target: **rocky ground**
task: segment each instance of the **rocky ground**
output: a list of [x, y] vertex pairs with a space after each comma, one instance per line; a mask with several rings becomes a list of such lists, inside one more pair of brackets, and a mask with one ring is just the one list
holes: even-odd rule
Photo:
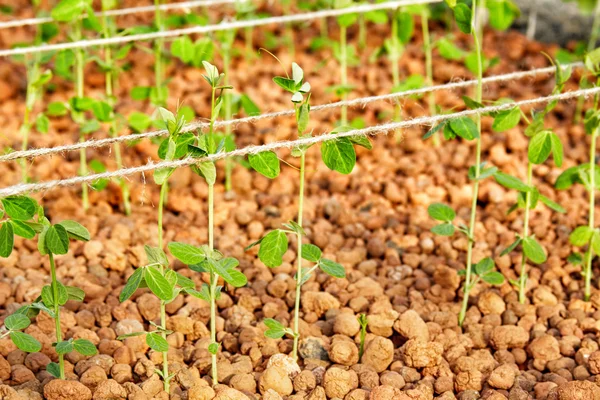
[[[134, 214], [127, 218], [121, 211], [118, 185], [92, 195], [92, 209], [82, 213], [76, 187], [37, 194], [52, 220], [75, 219], [91, 231], [92, 242], [73, 244], [68, 254], [57, 258], [59, 278], [65, 283], [81, 287], [87, 293], [84, 304], [69, 302], [60, 317], [66, 338], [86, 338], [97, 344], [100, 354], [88, 359], [73, 352], [67, 356], [68, 381], [53, 380], [44, 367], [55, 358], [53, 322], [42, 312], [27, 331], [44, 344], [41, 353], [24, 354], [8, 340], [0, 340], [0, 399], [91, 399], [286, 400], [491, 399], [600, 399], [600, 291], [584, 303], [579, 268], [565, 261], [574, 249], [567, 240], [572, 228], [586, 222], [587, 206], [583, 187], [556, 193], [551, 187], [561, 171], [547, 164], [536, 168], [534, 178], [542, 193], [569, 209], [564, 216], [540, 208], [532, 213], [531, 228], [549, 252], [548, 263], [530, 267], [527, 304], [518, 304], [517, 294], [508, 283], [496, 289], [480, 283], [475, 289], [463, 329], [456, 321], [462, 296], [458, 271], [464, 267], [467, 242], [462, 237], [440, 238], [428, 231], [435, 224], [427, 215], [427, 205], [437, 201], [449, 202], [457, 211], [460, 222], [468, 221], [471, 191], [466, 169], [473, 164], [473, 143], [453, 141], [436, 148], [420, 139], [427, 128], [414, 128], [395, 136], [375, 138], [373, 151], [359, 150], [358, 165], [349, 177], [329, 172], [316, 149], [309, 151], [304, 226], [309, 240], [346, 268], [346, 280], [316, 274], [302, 288], [300, 366], [281, 355], [291, 352], [291, 339], [266, 339], [261, 319], [269, 317], [288, 323], [293, 310], [295, 246], [291, 246], [280, 268], [269, 269], [244, 247], [297, 214], [297, 170], [288, 167], [273, 182], [238, 165], [234, 173], [234, 196], [227, 196], [219, 184], [216, 197], [216, 248], [237, 259], [250, 284], [236, 290], [229, 286], [218, 303], [217, 338], [223, 346], [218, 365], [221, 384], [211, 388], [207, 302], [183, 295], [167, 306], [171, 368], [176, 374], [169, 395], [153, 371], [163, 358], [149, 349], [142, 336], [116, 341], [117, 335], [147, 329], [158, 317], [158, 299], [143, 290], [121, 305], [117, 298], [127, 276], [145, 262], [143, 244], [157, 245], [156, 208], [158, 192], [150, 177], [131, 177]], [[522, 228], [522, 214], [505, 215], [516, 196], [489, 179], [481, 187], [474, 260], [491, 255], [506, 278], [515, 279], [520, 253], [498, 256]], [[165, 240], [201, 244], [207, 242], [206, 184], [186, 168], [173, 175], [165, 219]], [[38, 256], [34, 242], [20, 239], [11, 257], [0, 261], [0, 319], [37, 297], [49, 278], [47, 260]], [[250, 65], [237, 57], [231, 80], [234, 87], [251, 95], [264, 111], [288, 109], [288, 99], [270, 80], [283, 71], [276, 61], [264, 55]], [[528, 42], [517, 33], [485, 33], [485, 54], [502, 58], [488, 75], [548, 65], [541, 51], [553, 54], [557, 48]], [[483, 118], [483, 158], [504, 171], [525, 177], [527, 140], [521, 126], [501, 135], [491, 131], [491, 120]], [[309, 25], [297, 39], [297, 62], [306, 70], [313, 89], [313, 105], [336, 100], [325, 88], [336, 83], [337, 67], [329, 51], [311, 52], [306, 49], [317, 28]], [[0, 65], [2, 105], [0, 123], [6, 133], [3, 144], [16, 147], [23, 102], [23, 70], [4, 60]], [[180, 99], [206, 118], [208, 90], [200, 71], [173, 63], [169, 67], [172, 108]], [[583, 128], [572, 124], [575, 102], [560, 103], [548, 121], [565, 143], [565, 168], [586, 161], [588, 150]], [[392, 85], [387, 61], [370, 64], [365, 50], [361, 66], [351, 69], [352, 97], [386, 93]], [[294, 137], [291, 118], [237, 126], [238, 146]], [[152, 58], [140, 51], [133, 54], [133, 69], [121, 78], [119, 110], [126, 114], [141, 107], [126, 96], [132, 85], [152, 84]], [[551, 75], [532, 80], [487, 86], [484, 97], [524, 99], [549, 94], [554, 83]], [[30, 173], [40, 181], [76, 175], [79, 155], [74, 153], [33, 161]], [[41, 147], [77, 141], [77, 131], [68, 119], [55, 121], [48, 136], [34, 135], [33, 146]], [[401, 63], [403, 75], [425, 72], [419, 36], [407, 48]], [[470, 76], [461, 64], [445, 61], [436, 54], [434, 66], [436, 83]], [[157, 147], [146, 141], [124, 149], [126, 166], [138, 165], [155, 156]], [[384, 103], [350, 111], [370, 125], [388, 119], [393, 106]], [[314, 113], [311, 124], [316, 134], [328, 130], [338, 117], [334, 112]], [[462, 92], [438, 92], [435, 103], [446, 110], [460, 105]], [[89, 94], [101, 96], [103, 75], [89, 67], [86, 73]], [[359, 313], [369, 316], [365, 354], [358, 360]], [[4, 187], [19, 181], [18, 164], [3, 164], [0, 176]], [[406, 101], [405, 118], [427, 114], [424, 99]], [[369, 48], [375, 48], [388, 33], [384, 27], [370, 27]], [[71, 87], [59, 81], [47, 101], [67, 98]], [[199, 284], [207, 278], [174, 262], [173, 267]], [[110, 151], [89, 151], [88, 157], [104, 159], [112, 167]], [[286, 66], [291, 61], [283, 49], [278, 54]], [[293, 165], [296, 161], [283, 151], [280, 156]], [[459, 35], [459, 44], [466, 47], [468, 39]]]

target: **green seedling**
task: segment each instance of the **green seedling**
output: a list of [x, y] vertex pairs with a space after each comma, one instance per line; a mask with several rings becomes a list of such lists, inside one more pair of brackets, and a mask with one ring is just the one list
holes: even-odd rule
[[[589, 194], [588, 225], [578, 226], [571, 234], [569, 239], [572, 245], [580, 247], [587, 246], [585, 254], [585, 264], [582, 256], [572, 255], [569, 262], [575, 264], [583, 264], [582, 274], [585, 281], [584, 297], [587, 302], [591, 298], [592, 263], [593, 257], [600, 254], [600, 230], [595, 227], [595, 198], [596, 190], [600, 189], [600, 171], [596, 164], [596, 145], [600, 121], [599, 98], [595, 96], [592, 108], [586, 112], [584, 123], [586, 134], [590, 135], [589, 162], [584, 164], [569, 168], [562, 173], [557, 180], [555, 186], [559, 190], [565, 190], [577, 183], [583, 184]], [[585, 61], [586, 68], [596, 79], [596, 85], [600, 84], [600, 48], [586, 54]]]
[[[459, 323], [462, 327], [468, 305], [469, 295], [473, 280], [472, 274], [473, 270], [472, 257], [475, 234], [477, 203], [480, 180], [492, 175], [482, 170], [481, 153], [481, 115], [477, 114], [474, 121], [467, 117], [452, 120], [444, 122], [430, 130], [423, 138], [431, 137], [434, 133], [443, 128], [444, 137], [448, 140], [460, 137], [466, 140], [476, 140], [476, 161], [475, 166], [471, 168], [473, 184], [473, 193], [470, 218], [468, 228], [463, 226], [460, 230], [468, 237], [467, 256], [465, 270], [465, 277], [463, 302], [459, 316]], [[482, 104], [483, 86], [482, 82], [483, 76], [483, 62], [481, 42], [475, 28], [475, 21], [480, 1], [473, 0], [471, 7], [461, 2], [459, 3], [455, 0], [445, 0], [452, 9], [456, 23], [461, 31], [472, 36], [474, 43], [477, 66], [477, 86], [475, 104]], [[454, 210], [451, 215], [446, 209], [446, 216], [452, 215], [452, 218], [444, 220], [444, 224], [448, 230], [442, 232], [451, 234], [448, 225], [452, 226], [451, 222], [454, 217]]]
[[218, 383], [217, 366], [217, 356], [220, 345], [216, 340], [216, 301], [220, 298], [223, 287], [217, 285], [220, 277], [228, 284], [234, 287], [244, 287], [247, 283], [247, 279], [244, 274], [235, 268], [240, 264], [235, 258], [229, 257], [224, 257], [222, 253], [207, 246], [194, 246], [182, 243], [173, 242], [168, 245], [170, 253], [183, 263], [189, 266], [192, 271], [203, 273], [209, 273], [210, 279], [210, 284], [204, 283], [199, 291], [192, 287], [183, 288], [186, 293], [206, 301], [210, 304], [211, 316], [210, 322], [211, 340], [208, 349], [211, 355], [212, 361], [212, 374], [214, 386]]
[[[347, 14], [338, 17], [337, 20], [339, 28], [339, 43], [334, 43], [334, 54], [340, 65], [340, 84], [332, 89], [340, 96], [342, 101], [346, 101], [348, 94], [353, 88], [348, 82], [348, 64], [357, 65], [359, 61], [356, 54], [356, 48], [352, 45], [347, 45], [347, 29], [358, 21], [358, 14]], [[349, 7], [353, 5], [353, 0], [334, 0], [334, 8], [341, 9]], [[340, 123], [343, 127], [348, 124], [348, 111], [347, 106], [341, 106], [341, 118]]]
[[[550, 102], [542, 112], [532, 112], [531, 121], [516, 107], [508, 110], [496, 113], [494, 117], [493, 129], [500, 132], [513, 128], [518, 124], [522, 116], [529, 125], [524, 134], [529, 137], [527, 177], [526, 183], [513, 176], [500, 172], [494, 174], [496, 181], [504, 187], [518, 191], [518, 202], [509, 209], [509, 213], [519, 208], [524, 208], [523, 231], [509, 247], [503, 251], [501, 255], [509, 254], [521, 244], [522, 254], [519, 279], [510, 282], [518, 289], [520, 303], [524, 304], [526, 299], [526, 288], [528, 277], [526, 269], [528, 260], [536, 264], [544, 263], [547, 257], [544, 249], [529, 231], [529, 222], [530, 212], [540, 202], [556, 212], [564, 213], [565, 211], [561, 206], [539, 192], [532, 180], [533, 166], [545, 163], [548, 158], [552, 156], [557, 167], [562, 166], [563, 156], [563, 147], [557, 134], [544, 127], [544, 118], [556, 106], [557, 102]], [[552, 94], [557, 94], [562, 91], [571, 74], [570, 68], [564, 71], [561, 66], [556, 64], [556, 84]]]
[[[296, 235], [297, 243], [297, 252], [296, 293], [294, 311], [294, 321], [292, 331], [287, 330], [278, 322], [270, 319], [266, 324], [270, 331], [276, 330], [282, 336], [289, 333], [293, 338], [293, 345], [292, 356], [296, 361], [298, 356], [300, 299], [301, 287], [310, 277], [317, 268], [331, 276], [341, 278], [345, 277], [345, 270], [341, 265], [323, 257], [320, 248], [311, 244], [302, 244], [303, 238], [306, 234], [302, 226], [303, 222], [304, 189], [305, 181], [305, 156], [310, 146], [302, 145], [292, 149], [292, 156], [300, 158], [300, 168], [298, 211], [297, 221], [290, 221], [281, 229], [277, 229], [270, 232], [258, 241], [250, 245], [247, 249], [259, 245], [258, 258], [267, 266], [273, 268], [281, 265], [283, 261], [283, 255], [288, 249], [288, 241], [287, 234]], [[291, 94], [291, 100], [294, 105], [298, 137], [311, 137], [306, 132], [309, 120], [310, 104], [310, 84], [304, 80], [304, 72], [296, 63], [292, 63], [292, 77], [275, 77], [274, 82], [283, 89]], [[251, 167], [268, 178], [272, 179], [278, 176], [280, 171], [279, 159], [274, 152], [264, 152], [249, 156], [249, 163]], [[347, 169], [349, 163], [355, 162], [355, 153], [354, 160], [345, 159], [340, 161], [342, 154], [333, 155], [327, 152], [327, 160], [336, 160], [336, 166]], [[315, 264], [309, 268], [303, 268], [303, 259]], [[350, 141], [350, 148], [354, 149]]]
[[365, 342], [367, 331], [368, 322], [367, 315], [363, 313], [362, 313], [358, 316], [358, 320], [360, 327], [360, 333], [359, 354], [359, 362], [361, 361], [362, 357], [363, 353], [364, 355]]
[[[70, 111], [72, 120], [79, 126], [80, 134], [80, 141], [84, 141], [87, 134], [97, 131], [100, 127], [99, 119], [86, 119], [85, 111], [92, 111], [95, 101], [85, 97], [84, 88], [84, 68], [87, 62], [92, 60], [83, 48], [63, 50], [56, 55], [55, 70], [57, 74], [67, 79], [75, 75], [75, 96], [69, 100], [68, 104], [59, 105], [55, 103], [50, 104], [47, 111], [48, 116], [56, 116], [65, 115]], [[95, 15], [92, 6], [92, 0], [61, 0], [53, 9], [51, 14], [54, 21], [70, 23], [70, 36], [73, 41], [83, 40], [83, 30], [84, 26], [100, 32], [102, 31], [101, 23]], [[88, 174], [86, 149], [80, 149], [80, 175], [84, 176]], [[82, 187], [82, 203], [84, 211], [89, 208], [88, 186], [83, 182]], [[81, 17], [87, 15], [86, 19]]]
[[66, 254], [69, 249], [70, 239], [85, 241], [89, 241], [90, 237], [89, 232], [81, 225], [75, 221], [67, 220], [52, 225], [45, 216], [43, 208], [32, 198], [25, 196], [12, 196], [1, 199], [2, 209], [1, 213], [4, 220], [0, 228], [0, 257], [8, 257], [12, 253], [15, 235], [28, 239], [32, 239], [38, 236], [37, 247], [41, 256], [47, 255], [50, 263], [51, 284], [43, 287], [41, 294], [31, 305], [22, 307], [4, 321], [7, 332], [3, 335], [8, 335], [17, 347], [24, 351], [31, 352], [39, 351], [41, 347], [35, 339], [21, 331], [29, 326], [30, 318], [34, 317], [41, 311], [46, 312], [55, 322], [55, 329], [56, 341], [52, 344], [58, 355], [58, 363], [50, 363], [47, 367], [47, 371], [57, 378], [65, 379], [64, 355], [74, 350], [85, 356], [90, 356], [97, 353], [95, 346], [87, 339], [63, 340], [60, 319], [60, 308], [66, 304], [68, 300], [82, 302], [85, 296], [84, 291], [76, 287], [63, 285], [57, 278], [55, 261], [54, 256]]

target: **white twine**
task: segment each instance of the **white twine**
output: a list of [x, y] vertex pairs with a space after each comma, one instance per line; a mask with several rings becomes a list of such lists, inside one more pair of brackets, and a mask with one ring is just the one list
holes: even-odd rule
[[[162, 11], [179, 10], [183, 10], [191, 8], [208, 7], [216, 5], [229, 4], [239, 2], [244, 2], [249, 0], [194, 0], [183, 2], [158, 5], [158, 9]], [[28, 18], [5, 21], [0, 22], [0, 30], [10, 28], [38, 25], [55, 21], [50, 17], [39, 17], [37, 18]], [[154, 12], [157, 7], [153, 5], [151, 6], [145, 6], [111, 10], [107, 10], [104, 12], [95, 12], [94, 14], [99, 17], [104, 15], [109, 16], [122, 16], [140, 13]]]
[[[33, 149], [13, 152], [0, 157], [0, 163], [25, 158], [31, 158], [90, 148], [99, 148], [118, 143], [129, 142], [168, 135], [168, 130], [157, 130], [151, 132], [99, 139], [93, 139], [78, 143], [47, 148]], [[348, 107], [365, 106], [374, 102], [389, 100], [396, 100], [402, 98], [445, 90], [451, 90], [473, 86], [477, 85], [477, 80], [467, 80], [395, 93], [366, 97], [320, 105], [310, 107], [312, 112], [327, 110], [348, 106]], [[554, 73], [556, 67], [546, 67], [527, 71], [523, 71], [493, 76], [482, 79], [484, 84], [509, 81], [534, 77], [538, 75]], [[264, 120], [293, 115], [296, 111], [292, 109], [236, 119], [215, 122], [215, 127], [231, 126], [246, 123], [254, 123]], [[197, 121], [185, 125], [182, 129], [182, 133], [190, 132], [200, 129], [204, 129], [210, 126], [208, 122]], [[575, 68], [582, 67], [584, 63], [579, 62], [561, 66], [565, 68], [571, 67]]]
[[340, 9], [327, 10], [305, 13], [250, 20], [224, 22], [214, 25], [200, 26], [171, 30], [117, 37], [84, 40], [65, 43], [47, 44], [39, 46], [23, 47], [11, 49], [0, 50], [0, 57], [4, 57], [25, 54], [81, 48], [96, 46], [103, 46], [163, 38], [176, 37], [191, 34], [198, 34], [228, 30], [233, 30], [272, 24], [283, 24], [307, 21], [356, 13], [364, 13], [379, 10], [394, 9], [405, 6], [412, 5], [438, 3], [444, 0], [405, 0], [403, 1], [390, 1], [382, 3], [366, 4]]
[[600, 93], [600, 87], [588, 89], [584, 89], [532, 99], [463, 111], [451, 114], [421, 117], [403, 121], [390, 123], [334, 134], [324, 134], [317, 136], [285, 141], [280, 141], [258, 146], [254, 145], [232, 151], [215, 154], [200, 158], [189, 158], [173, 161], [150, 162], [146, 165], [90, 175], [30, 184], [20, 184], [0, 189], [0, 198], [28, 193], [94, 182], [100, 179], [106, 179], [121, 178], [135, 174], [167, 168], [177, 168], [209, 161], [213, 162], [230, 157], [240, 157], [285, 148], [289, 149], [300, 146], [308, 146], [329, 141], [359, 136], [374, 136], [409, 127], [427, 125], [434, 126], [444, 121], [454, 120], [459, 118], [491, 113], [508, 110], [514, 107], [519, 107], [555, 101], [562, 101], [574, 98], [585, 97]]

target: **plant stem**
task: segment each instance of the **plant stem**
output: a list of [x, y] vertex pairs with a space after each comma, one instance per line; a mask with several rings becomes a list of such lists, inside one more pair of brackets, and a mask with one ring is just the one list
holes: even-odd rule
[[[286, 40], [287, 42], [289, 55], [291, 59], [294, 59], [295, 54], [294, 35], [292, 27], [292, 24], [288, 22], [286, 25]], [[282, 2], [282, 4], [284, 15], [291, 15], [291, 0], [287, 0]]]
[[[475, 231], [477, 204], [479, 189], [479, 178], [481, 170], [481, 117], [478, 113], [475, 117], [478, 129], [479, 135], [476, 139], [476, 153], [475, 176], [473, 188], [473, 193], [470, 218], [466, 265], [465, 267], [466, 273], [464, 287], [464, 293], [462, 305], [459, 317], [459, 325], [462, 326], [467, 312], [469, 298], [469, 294], [471, 287], [472, 263], [472, 257], [475, 235]], [[473, 28], [473, 35], [477, 60], [478, 70], [477, 76], [478, 82], [477, 87], [476, 100], [481, 103], [483, 95], [482, 81], [483, 77], [482, 60], [482, 51], [479, 38], [477, 33], [474, 29], [475, 25], [475, 17], [477, 13], [477, 0], [473, 0], [473, 5], [472, 20], [471, 24]]]
[[[526, 263], [527, 259], [524, 252], [523, 252], [521, 261], [519, 283], [519, 301], [521, 304], [525, 304], [526, 294], [526, 286], [527, 282], [526, 267]], [[525, 205], [525, 209], [523, 227], [523, 234], [522, 239], [525, 240], [529, 235], [529, 218], [530, 214], [531, 192], [526, 192]], [[532, 176], [533, 164], [530, 162], [528, 162], [527, 179], [527, 186], [531, 187], [532, 183]]]
[[[223, 69], [224, 77], [223, 86], [229, 86], [229, 74], [231, 58], [231, 47], [228, 43], [223, 49]], [[232, 173], [234, 165], [234, 161], [231, 157], [227, 157], [225, 161], [225, 191], [230, 192], [232, 188]], [[232, 111], [231, 96], [229, 91], [223, 92], [224, 99], [224, 104], [225, 120], [232, 120]], [[231, 125], [226, 125], [225, 132], [226, 137], [232, 136], [233, 141], [233, 135]]]
[[[76, 95], [79, 99], [84, 97], [84, 50], [80, 48], [75, 50], [76, 62]], [[86, 150], [82, 148], [80, 151], [80, 175], [84, 176], [88, 174], [87, 163], [87, 157]], [[88, 187], [86, 183], [82, 183], [82, 205], [84, 210], [88, 210], [89, 206]], [[75, 23], [75, 40], [81, 39], [82, 35], [82, 20], [78, 19]], [[84, 121], [83, 114], [77, 111], [76, 122], [81, 125]], [[85, 141], [85, 135], [80, 132], [80, 142]]]
[[[596, 153], [596, 141], [598, 132], [598, 128], [592, 130], [590, 150], [590, 182], [589, 205], [589, 226], [590, 230], [593, 230], [595, 226], [595, 175], [596, 159], [595, 161]], [[585, 300], [589, 301], [591, 294], [592, 263], [593, 255], [593, 251], [590, 244], [587, 253], [585, 271]]]
[[245, 53], [246, 61], [249, 61], [254, 58], [253, 32], [253, 29], [250, 27], [246, 27], [244, 31], [245, 47]]
[[367, 34], [366, 25], [366, 21], [364, 15], [365, 14], [360, 14], [358, 18], [359, 31], [358, 38], [358, 45], [360, 49], [364, 49], [366, 46], [366, 38]]
[[[163, 240], [163, 217], [164, 201], [166, 196], [166, 192], [168, 185], [166, 180], [161, 186], [159, 197], [158, 216], [158, 247], [162, 250], [164, 245]], [[168, 362], [168, 352], [162, 352], [163, 360], [163, 369], [162, 367], [164, 390], [169, 394], [170, 384]], [[166, 339], [166, 317], [166, 305], [165, 301], [161, 301], [160, 306], [160, 312], [161, 326], [164, 330], [161, 332], [161, 336]], [[164, 268], [161, 263], [160, 269], [164, 276]]]
[[[113, 96], [113, 84], [115, 77], [111, 68], [113, 67], [112, 50], [110, 46], [105, 46], [104, 50], [105, 62], [109, 67], [105, 74], [105, 91], [108, 103], [114, 111], [115, 104]], [[124, 178], [120, 178], [119, 181], [123, 198], [123, 203], [125, 214], [130, 216], [131, 210], [129, 188]], [[118, 170], [122, 169], [122, 161], [121, 148], [119, 143], [115, 143], [113, 147], [115, 154], [115, 159]], [[112, 138], [118, 136], [118, 127], [116, 118], [113, 118], [110, 125], [110, 134]], [[108, 26], [107, 16], [103, 14], [102, 22], [103, 26], [103, 33], [105, 38], [110, 37]]]
[[[217, 343], [216, 336], [216, 297], [218, 278], [214, 272], [210, 272], [210, 291], [211, 295], [210, 310], [211, 315], [210, 319], [211, 343]], [[210, 184], [208, 186], [208, 224], [209, 248], [212, 252], [214, 248], [214, 185]], [[215, 387], [218, 383], [217, 354], [211, 354], [212, 373], [213, 383]]]
[[[24, 113], [23, 122], [21, 126], [20, 131], [22, 138], [22, 149], [23, 151], [27, 150], [28, 146], [28, 137], [31, 129], [30, 116], [32, 109], [26, 105]], [[21, 166], [22, 178], [22, 183], [27, 183], [28, 179], [27, 163], [27, 159], [24, 158], [19, 161]], [[31, 90], [33, 90], [29, 82], [28, 81], [27, 92], [27, 98]]]
[[[300, 336], [299, 331], [299, 319], [300, 301], [302, 278], [303, 273], [302, 266], [302, 235], [299, 231], [297, 234], [297, 262], [296, 285], [296, 293], [294, 311], [294, 326], [293, 330], [294, 334], [294, 338], [292, 356], [295, 361], [298, 359], [298, 344]], [[300, 170], [299, 193], [298, 220], [298, 225], [302, 228], [303, 220], [304, 186], [305, 180], [305, 154], [303, 150], [300, 159]]]
[[538, 0], [530, 0], [529, 14], [527, 30], [526, 34], [528, 40], [534, 40], [536, 31], [538, 12]]
[[[344, 26], [340, 26], [340, 76], [341, 90], [342, 94], [341, 98], [342, 102], [347, 100], [347, 88], [348, 84], [347, 71], [347, 28]], [[341, 109], [341, 125], [343, 126], [347, 125], [348, 119], [347, 112], [348, 112], [346, 104]]]
[[[400, 11], [397, 9], [392, 17], [391, 34], [391, 40], [392, 44], [393, 52], [390, 56], [391, 65], [392, 69], [392, 82], [394, 90], [396, 90], [400, 84], [400, 70], [399, 66], [400, 50], [400, 43], [398, 37], [398, 19], [396, 14]], [[399, 101], [397, 101], [395, 106], [394, 117], [394, 121], [400, 121], [402, 111], [401, 106]]]
[[[163, 77], [164, 72], [163, 69], [163, 58], [162, 56], [164, 44], [164, 38], [158, 38], [155, 42], [155, 46], [154, 50], [155, 54], [155, 85], [157, 92], [157, 102], [156, 106], [164, 106], [164, 100], [162, 95]], [[162, 31], [163, 28], [162, 23], [162, 14], [159, 7], [161, 4], [161, 0], [154, 0], [155, 10], [155, 24], [158, 31]]]
[[[426, 78], [426, 84], [429, 86], [433, 86], [433, 62], [431, 38], [429, 28], [429, 10], [424, 7], [421, 12], [421, 20], [424, 50], [425, 56]], [[427, 98], [430, 116], [436, 116], [435, 98], [435, 94], [432, 90], [427, 96]], [[440, 136], [437, 131], [433, 136], [433, 143], [436, 148], [440, 145]]]
[[[56, 342], [58, 343], [62, 342], [62, 334], [60, 320], [60, 306], [58, 302], [59, 295], [58, 290], [58, 282], [56, 274], [56, 268], [55, 264], [54, 255], [49, 252], [48, 254], [50, 263], [51, 281], [54, 303], [55, 324]], [[58, 355], [59, 365], [59, 378], [64, 380], [65, 378], [64, 357], [63, 353]]]
[[594, 12], [593, 23], [589, 41], [587, 49], [589, 53], [595, 48], [598, 40], [598, 36], [600, 33], [600, 2], [597, 0]]

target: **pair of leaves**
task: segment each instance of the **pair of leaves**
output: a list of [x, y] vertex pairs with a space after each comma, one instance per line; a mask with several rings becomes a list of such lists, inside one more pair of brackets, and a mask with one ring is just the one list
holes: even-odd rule
[[594, 229], [588, 226], [579, 226], [573, 231], [569, 237], [570, 243], [574, 245], [580, 247], [585, 245], [589, 245], [596, 255], [600, 255], [600, 232], [598, 229]]
[[180, 59], [184, 63], [198, 68], [202, 66], [202, 62], [211, 60], [213, 58], [214, 48], [213, 42], [209, 37], [200, 38], [193, 43], [189, 36], [181, 36], [172, 42], [171, 47], [171, 51], [172, 55]]
[[455, 211], [450, 207], [444, 204], [440, 203], [432, 203], [428, 208], [428, 212], [429, 216], [435, 220], [443, 222], [440, 224], [435, 226], [430, 230], [434, 233], [441, 236], [452, 236], [455, 231], [455, 227], [452, 222], [456, 216]]
[[493, 260], [489, 257], [486, 257], [476, 264], [474, 266], [474, 273], [479, 277], [485, 282], [491, 285], [500, 285], [504, 283], [504, 276], [499, 272], [494, 270], [495, 265]]
[[549, 130], [544, 130], [537, 133], [530, 141], [528, 151], [528, 158], [531, 163], [536, 164], [541, 164], [545, 162], [552, 153], [556, 166], [561, 168], [563, 161], [563, 146], [557, 134]]
[[85, 356], [92, 356], [97, 354], [98, 352], [94, 344], [90, 341], [86, 339], [71, 339], [57, 343], [56, 342], [55, 348], [56, 352], [60, 355], [68, 354], [73, 351], [75, 351]]
[[[335, 278], [345, 278], [346, 275], [344, 267], [340, 264], [331, 260], [322, 257], [322, 251], [316, 246], [312, 244], [302, 244], [302, 258], [306, 260], [317, 264], [318, 267], [326, 274]], [[303, 276], [302, 281], [309, 278], [310, 276], [307, 277]]]
[[286, 77], [274, 77], [273, 80], [277, 85], [286, 91], [292, 93], [292, 97], [291, 101], [295, 103], [303, 103], [304, 94], [308, 94], [312, 88], [308, 82], [304, 82], [304, 72], [300, 66], [294, 62], [292, 64], [292, 78]]
[[271, 318], [267, 318], [262, 321], [268, 329], [265, 332], [265, 336], [272, 339], [279, 339], [287, 334], [293, 337], [294, 333], [290, 328], [286, 328], [283, 324], [276, 320]]

